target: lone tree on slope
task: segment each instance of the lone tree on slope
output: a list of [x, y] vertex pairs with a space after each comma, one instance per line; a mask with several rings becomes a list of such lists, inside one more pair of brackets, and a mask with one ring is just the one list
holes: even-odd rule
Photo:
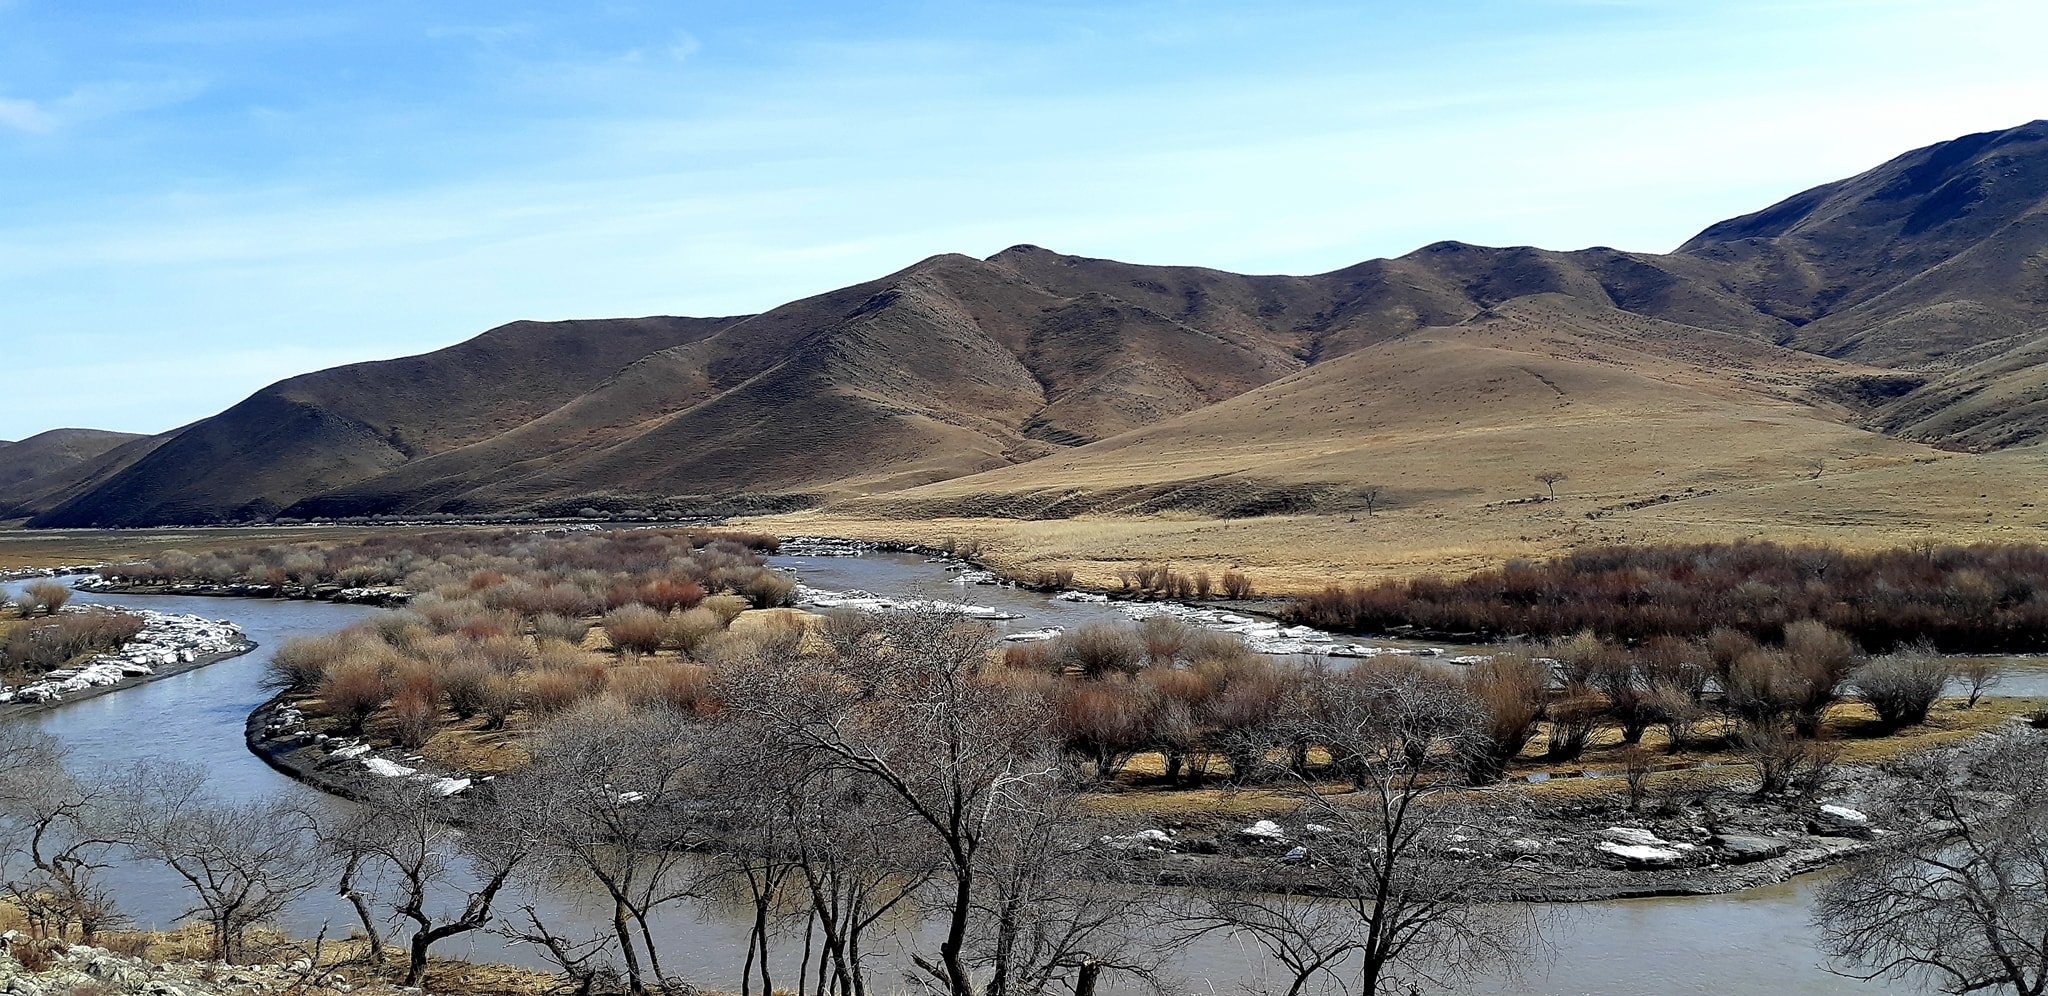
[[1568, 475], [1560, 471], [1552, 470], [1545, 470], [1534, 475], [1534, 479], [1546, 486], [1549, 497], [1555, 498], [1555, 484], [1568, 479]]

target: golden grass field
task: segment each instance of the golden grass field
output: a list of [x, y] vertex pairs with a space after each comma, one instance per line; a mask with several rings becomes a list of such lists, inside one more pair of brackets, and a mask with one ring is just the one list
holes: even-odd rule
[[[2036, 444], [1980, 454], [1948, 450], [1858, 427], [1856, 415], [1814, 394], [1815, 382], [1863, 371], [1854, 365], [1696, 333], [1691, 352], [1671, 356], [1671, 331], [1639, 318], [1633, 330], [1606, 317], [1563, 335], [1570, 316], [1553, 309], [1519, 324], [1511, 313], [1492, 323], [1378, 345], [1173, 420], [1029, 463], [898, 492], [840, 501], [812, 511], [743, 520], [753, 529], [929, 543], [955, 537], [980, 541], [983, 559], [1004, 570], [1073, 567], [1081, 584], [1110, 585], [1119, 566], [1158, 561], [1193, 570], [1239, 567], [1266, 593], [1301, 592], [1335, 582], [1468, 571], [1597, 544], [1766, 538], [1870, 549], [1923, 542], [2044, 541], [2048, 533], [2048, 451]], [[1302, 513], [1224, 518], [1201, 507], [1232, 488], [1309, 495]], [[1371, 485], [1384, 489], [1379, 509], [1370, 515], [1357, 494]], [[1536, 474], [1564, 472], [1551, 500]], [[1653, 335], [1665, 345], [1654, 352], [1634, 344]]]

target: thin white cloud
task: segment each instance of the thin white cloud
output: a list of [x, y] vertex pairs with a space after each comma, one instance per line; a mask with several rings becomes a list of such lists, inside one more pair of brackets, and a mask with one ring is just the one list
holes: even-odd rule
[[24, 132], [37, 133], [48, 133], [56, 127], [57, 122], [55, 117], [43, 109], [39, 103], [28, 99], [0, 97], [0, 126]]

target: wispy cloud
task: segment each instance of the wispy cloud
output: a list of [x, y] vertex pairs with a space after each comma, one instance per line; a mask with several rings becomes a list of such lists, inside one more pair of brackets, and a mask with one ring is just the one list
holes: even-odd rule
[[0, 97], [0, 126], [24, 132], [47, 133], [56, 127], [56, 119], [35, 101], [27, 99]]

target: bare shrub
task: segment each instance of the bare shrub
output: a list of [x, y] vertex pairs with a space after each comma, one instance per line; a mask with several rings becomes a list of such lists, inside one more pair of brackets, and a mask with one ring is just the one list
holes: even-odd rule
[[1759, 724], [1744, 724], [1736, 735], [1736, 751], [1756, 768], [1759, 779], [1758, 797], [1793, 793], [1806, 797], [1825, 787], [1839, 753], [1836, 748], [1802, 737], [1777, 722]]
[[1068, 681], [1056, 682], [1053, 687], [1053, 726], [1069, 749], [1093, 762], [1098, 780], [1111, 781], [1134, 754], [1152, 745], [1155, 705], [1149, 688], [1122, 676], [1108, 680], [1085, 682]]
[[545, 614], [537, 617], [533, 625], [535, 638], [539, 641], [555, 641], [574, 646], [581, 646], [591, 628], [589, 624], [579, 619], [553, 614]]
[[341, 721], [345, 730], [352, 733], [360, 733], [366, 720], [380, 708], [391, 694], [388, 680], [380, 665], [375, 661], [352, 657], [345, 659], [329, 669], [318, 688], [318, 695], [327, 711]]
[[1576, 760], [1582, 756], [1590, 739], [1603, 723], [1606, 706], [1601, 697], [1586, 685], [1566, 686], [1548, 705], [1548, 737], [1545, 756], [1547, 760], [1558, 762]]
[[700, 664], [664, 662], [617, 669], [608, 674], [608, 686], [624, 700], [636, 706], [660, 706], [685, 715], [707, 715], [717, 710], [718, 702], [710, 669]]
[[277, 691], [302, 692], [316, 688], [326, 676], [330, 664], [344, 656], [344, 638], [337, 633], [320, 636], [288, 639], [279, 645], [266, 665], [265, 687]]
[[1252, 586], [1247, 576], [1235, 569], [1224, 571], [1221, 582], [1223, 595], [1226, 599], [1239, 600], [1250, 598], [1253, 592]]
[[1932, 706], [1954, 675], [1949, 662], [1927, 644], [1922, 645], [1872, 659], [1856, 670], [1851, 679], [1852, 688], [1877, 714], [1881, 724], [1890, 730], [1924, 723]]
[[716, 615], [724, 626], [730, 626], [733, 620], [750, 608], [749, 600], [736, 595], [715, 595], [705, 599], [702, 606]]
[[1655, 763], [1650, 752], [1637, 748], [1631, 748], [1623, 754], [1621, 759], [1624, 766], [1625, 792], [1627, 808], [1631, 813], [1637, 811], [1647, 794], [1649, 779], [1654, 770]]
[[1146, 647], [1128, 627], [1107, 623], [1094, 623], [1060, 635], [1052, 641], [1055, 645], [1054, 652], [1064, 665], [1091, 679], [1113, 674], [1135, 674], [1145, 661]]
[[613, 610], [603, 617], [602, 626], [613, 647], [621, 652], [652, 653], [660, 648], [664, 616], [647, 606], [632, 603]]
[[745, 596], [753, 608], [760, 609], [787, 607], [795, 604], [795, 581], [784, 574], [763, 570], [757, 572], [740, 587], [739, 593]]
[[426, 745], [438, 730], [440, 710], [438, 702], [430, 698], [418, 686], [401, 690], [390, 701], [390, 710], [394, 740], [401, 746], [411, 749], [417, 749]]
[[73, 596], [71, 589], [60, 583], [49, 581], [36, 581], [24, 586], [22, 603], [24, 616], [33, 614], [31, 609], [38, 610], [49, 615], [55, 615], [63, 609]]
[[663, 620], [659, 635], [661, 645], [687, 656], [694, 656], [706, 640], [723, 629], [725, 624], [717, 614], [708, 608], [700, 606], [670, 613]]
[[1182, 651], [1187, 645], [1192, 629], [1188, 624], [1175, 617], [1167, 615], [1154, 615], [1141, 620], [1137, 628], [1137, 634], [1148, 663], [1153, 666], [1171, 666], [1179, 660]]
[[605, 675], [602, 669], [578, 667], [569, 669], [545, 671], [533, 675], [529, 682], [527, 699], [530, 709], [538, 715], [549, 716], [561, 713], [592, 697], [603, 686]]
[[1692, 739], [1700, 723], [1707, 715], [1707, 709], [1697, 701], [1682, 687], [1660, 682], [1651, 688], [1647, 702], [1665, 732], [1667, 753], [1680, 753]]
[[487, 686], [495, 673], [493, 668], [479, 657], [466, 656], [453, 659], [443, 665], [438, 679], [450, 707], [459, 719], [470, 719], [484, 711], [487, 701]]
[[1855, 644], [1845, 635], [1816, 620], [1804, 619], [1787, 625], [1784, 636], [1785, 655], [1791, 669], [1788, 683], [1792, 691], [1792, 714], [1795, 727], [1800, 734], [1809, 738], [1817, 735], [1827, 708], [1839, 699], [1839, 687], [1855, 667], [1858, 655]]
[[1547, 668], [1524, 654], [1503, 654], [1473, 667], [1465, 677], [1465, 688], [1475, 704], [1480, 719], [1479, 728], [1463, 758], [1465, 775], [1472, 784], [1481, 785], [1500, 780], [1512, 760], [1519, 755], [1533, 737], [1544, 711], [1544, 696], [1551, 680]]
[[504, 728], [509, 716], [516, 707], [519, 699], [519, 689], [507, 676], [492, 674], [487, 677], [480, 690], [477, 707], [486, 722], [486, 728], [496, 730]]

